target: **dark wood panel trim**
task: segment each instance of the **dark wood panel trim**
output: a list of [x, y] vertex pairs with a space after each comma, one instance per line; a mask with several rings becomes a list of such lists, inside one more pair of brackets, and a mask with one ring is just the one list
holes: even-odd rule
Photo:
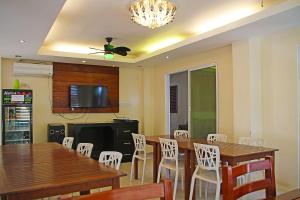
[[[53, 113], [106, 113], [119, 112], [119, 67], [113, 67], [90, 65], [73, 64], [65, 63], [53, 63], [53, 107], [52, 109]], [[69, 101], [69, 88], [71, 84], [84, 85], [102, 85], [108, 87], [108, 94], [110, 102], [110, 107], [102, 108], [79, 108], [71, 109]]]

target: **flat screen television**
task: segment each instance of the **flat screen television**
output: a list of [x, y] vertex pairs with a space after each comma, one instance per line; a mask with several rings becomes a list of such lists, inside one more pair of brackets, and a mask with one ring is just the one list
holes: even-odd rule
[[108, 91], [107, 87], [96, 85], [71, 85], [70, 88], [70, 107], [75, 108], [95, 108], [108, 107]]

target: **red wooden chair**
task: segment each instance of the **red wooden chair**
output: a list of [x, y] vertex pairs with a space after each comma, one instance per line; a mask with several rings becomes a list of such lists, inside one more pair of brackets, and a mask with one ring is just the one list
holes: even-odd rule
[[137, 200], [141, 200], [148, 199], [159, 198], [162, 200], [172, 200], [172, 185], [170, 180], [165, 180], [159, 183], [158, 183], [142, 185], [135, 186], [122, 188], [118, 189], [110, 190], [89, 195], [80, 197], [77, 199], [84, 200]]
[[[269, 156], [264, 160], [261, 160], [233, 167], [229, 166], [223, 166], [222, 170], [222, 174], [223, 200], [234, 200], [247, 194], [256, 191], [265, 189], [266, 193], [266, 199], [273, 199], [276, 195], [275, 177], [274, 168], [274, 161], [273, 157]], [[242, 175], [252, 172], [259, 171], [263, 170], [265, 171], [265, 179], [253, 181], [236, 187], [236, 178]]]

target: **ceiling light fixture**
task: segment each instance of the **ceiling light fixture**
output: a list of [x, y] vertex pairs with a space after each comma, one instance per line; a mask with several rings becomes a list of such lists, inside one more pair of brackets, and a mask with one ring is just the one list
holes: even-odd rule
[[23, 40], [19, 40], [20, 43], [25, 43], [27, 41]]
[[160, 27], [169, 23], [173, 21], [175, 16], [176, 8], [175, 4], [171, 2], [168, 0], [136, 0], [136, 1], [132, 3], [129, 9], [131, 13], [131, 17], [132, 21], [141, 25], [144, 26], [148, 27], [152, 29]]
[[113, 59], [114, 55], [111, 53], [105, 53], [104, 56], [104, 58], [109, 60]]

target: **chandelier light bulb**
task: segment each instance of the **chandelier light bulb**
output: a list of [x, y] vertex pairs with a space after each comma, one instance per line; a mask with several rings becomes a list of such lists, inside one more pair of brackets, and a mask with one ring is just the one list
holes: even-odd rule
[[175, 4], [174, 4], [168, 0], [138, 0], [134, 2], [130, 6], [129, 10], [131, 13], [131, 17], [132, 21], [141, 25], [144, 26], [154, 29], [162, 26], [168, 24], [168, 23], [173, 21], [175, 16], [176, 8]]

